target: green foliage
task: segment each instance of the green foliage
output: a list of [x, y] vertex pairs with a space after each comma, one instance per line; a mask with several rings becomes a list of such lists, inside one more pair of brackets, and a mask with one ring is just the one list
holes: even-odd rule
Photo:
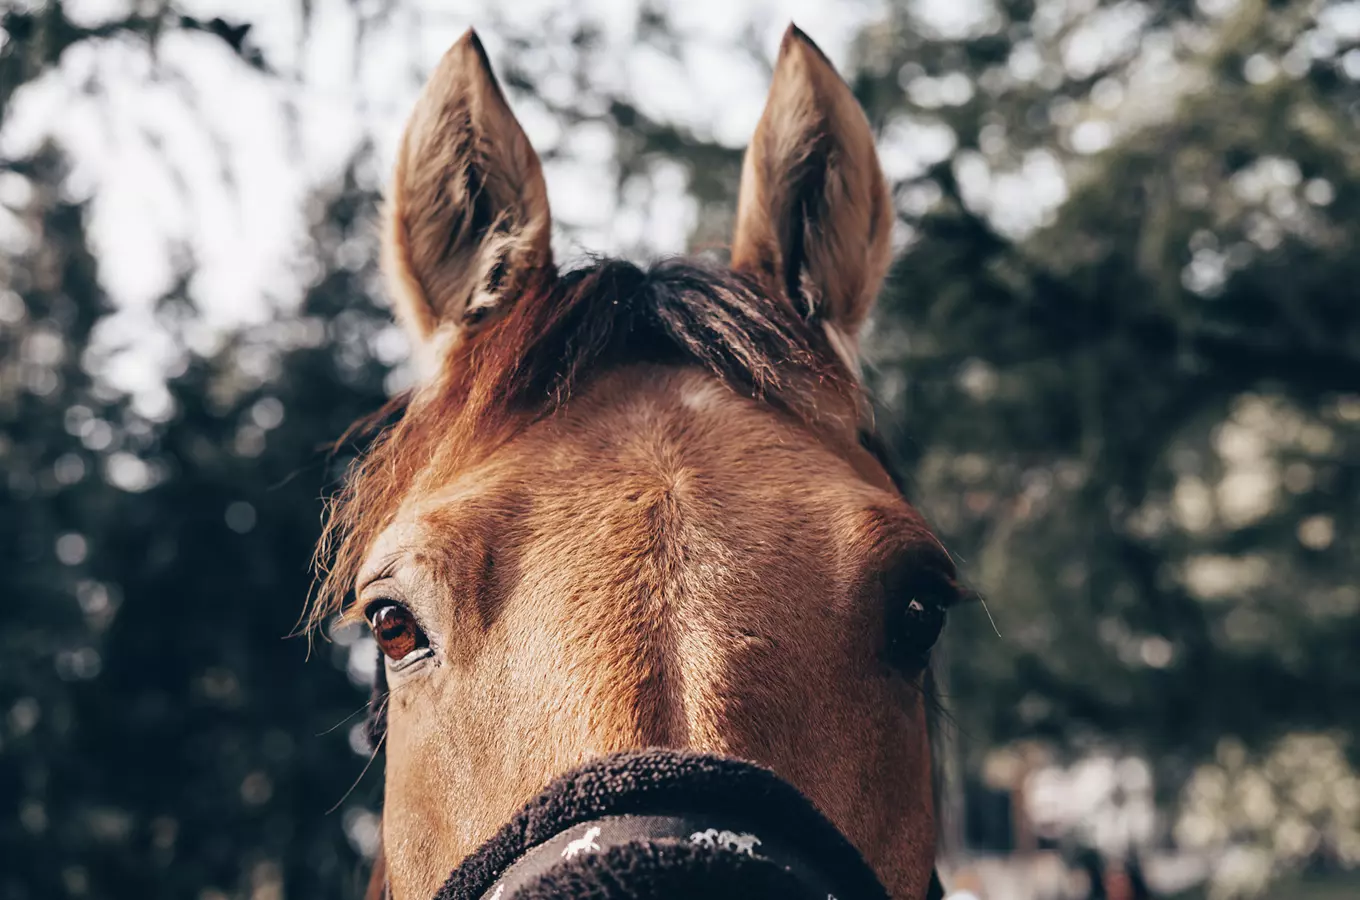
[[[209, 887], [235, 894], [276, 884], [292, 896], [356, 895], [362, 874], [341, 822], [376, 799], [373, 778], [341, 804], [364, 765], [344, 736], [363, 716], [363, 696], [344, 675], [348, 648], [318, 641], [308, 662], [307, 641], [294, 630], [312, 579], [308, 564], [319, 529], [321, 502], [347, 458], [332, 458], [325, 441], [383, 402], [386, 367], [373, 360], [368, 341], [387, 324], [387, 314], [363, 303], [372, 264], [352, 273], [334, 258], [345, 241], [369, 240], [373, 197], [350, 182], [341, 186], [317, 235], [318, 278], [298, 319], [238, 336], [210, 359], [183, 352], [183, 370], [169, 381], [170, 408], [152, 420], [92, 382], [79, 365], [81, 344], [105, 306], [81, 230], [81, 209], [37, 194], [28, 213], [41, 221], [45, 239], [32, 254], [10, 261], [7, 282], [23, 306], [6, 328], [5, 457], [8, 488], [0, 497], [6, 563], [0, 591], [7, 599], [0, 691], [5, 700], [3, 792], [11, 804], [0, 824], [6, 859], [0, 889], [6, 897], [196, 895]], [[183, 292], [162, 301], [164, 322], [189, 322], [197, 315]]]
[[[165, 403], [147, 411], [90, 375], [92, 336], [112, 308], [101, 289], [85, 231], [86, 207], [65, 197], [60, 153], [48, 147], [33, 159], [7, 161], [10, 195], [27, 197], [13, 213], [29, 240], [0, 257], [0, 455], [6, 480], [0, 488], [0, 586], [8, 621], [0, 636], [0, 799], [0, 897], [141, 896], [358, 896], [365, 876], [360, 852], [380, 788], [345, 736], [363, 719], [365, 696], [345, 675], [350, 647], [322, 640], [311, 647], [296, 631], [325, 496], [349, 458], [329, 447], [351, 422], [382, 404], [388, 368], [372, 355], [375, 336], [390, 327], [388, 313], [372, 305], [375, 195], [351, 173], [318, 201], [309, 266], [316, 273], [297, 316], [236, 335], [208, 357], [189, 349], [197, 313], [185, 279], [161, 302], [157, 317], [179, 347]], [[35, 46], [12, 40], [2, 53], [16, 59]], [[3, 20], [12, 37], [24, 25], [18, 12]], [[29, 57], [22, 71], [34, 77], [45, 65]], [[70, 23], [47, 33], [72, 35]]]
[[[1258, 742], [1295, 728], [1355, 728], [1360, 682], [1342, 661], [1357, 641], [1354, 563], [1360, 433], [1360, 320], [1356, 315], [1357, 87], [1341, 73], [1345, 42], [1324, 45], [1317, 4], [1272, 8], [1246, 3], [1222, 21], [1161, 8], [1133, 47], [1169, 41], [1177, 72], [1164, 83], [1184, 94], [1103, 152], [1082, 156], [1069, 148], [1085, 122], [1120, 121], [1096, 102], [1100, 93], [1121, 95], [1131, 118], [1139, 108], [1140, 69], [1129, 59], [1085, 77], [1051, 76], [1041, 98], [997, 63], [986, 36], [905, 55], [931, 77], [932, 56], [980, 85], [975, 98], [940, 115], [958, 138], [953, 157], [901, 189], [903, 199], [938, 198], [912, 217], [913, 239], [896, 266], [877, 341], [880, 380], [900, 446], [916, 470], [920, 496], [989, 598], [1000, 639], [981, 613], [956, 617], [950, 677], [959, 716], [978, 751], [995, 741], [1043, 736], [1069, 748], [1097, 738], [1151, 751], [1168, 764], [1205, 755], [1223, 733]], [[1035, 146], [1064, 157], [1071, 193], [1039, 229], [1007, 238], [979, 210], [958, 177], [974, 170], [1001, 172]], [[1016, 45], [1037, 27], [1003, 22]], [[1244, 77], [1265, 66], [1277, 73], [1257, 85]]]

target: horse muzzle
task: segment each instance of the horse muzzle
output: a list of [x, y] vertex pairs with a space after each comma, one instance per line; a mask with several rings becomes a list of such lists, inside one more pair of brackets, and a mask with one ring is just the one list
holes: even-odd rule
[[[749, 900], [888, 900], [888, 893], [851, 843], [796, 789], [766, 769], [739, 760], [662, 750], [650, 750], [606, 756], [558, 778], [452, 872], [434, 900], [696, 900], [700, 898], [745, 898]], [[943, 896], [937, 879], [933, 878], [928, 900]]]

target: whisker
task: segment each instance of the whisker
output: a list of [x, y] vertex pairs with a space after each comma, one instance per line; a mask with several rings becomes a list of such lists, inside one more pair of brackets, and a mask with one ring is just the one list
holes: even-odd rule
[[1001, 632], [997, 626], [983, 595], [979, 592], [974, 592], [978, 601], [982, 607], [997, 637], [1002, 638]]
[[[363, 768], [349, 788], [339, 800], [324, 815], [330, 815], [340, 808], [359, 785], [371, 767], [385, 741], [385, 733], [374, 745], [371, 753]], [[391, 695], [390, 691], [383, 699], [384, 707]]]
[[371, 699], [346, 716], [329, 728], [315, 735], [317, 737], [329, 735], [360, 713], [372, 707], [373, 700]]

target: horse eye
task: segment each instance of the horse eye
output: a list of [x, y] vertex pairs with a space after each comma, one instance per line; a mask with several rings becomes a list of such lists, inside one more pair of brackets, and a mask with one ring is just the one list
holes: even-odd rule
[[368, 620], [371, 630], [380, 649], [391, 660], [395, 662], [428, 645], [426, 637], [411, 613], [403, 607], [392, 603], [378, 603], [368, 610]]
[[890, 611], [887, 632], [887, 654], [891, 663], [903, 672], [914, 675], [924, 670], [929, 662], [930, 654], [942, 631], [946, 616], [944, 602], [928, 594], [910, 594], [905, 596], [889, 596]]

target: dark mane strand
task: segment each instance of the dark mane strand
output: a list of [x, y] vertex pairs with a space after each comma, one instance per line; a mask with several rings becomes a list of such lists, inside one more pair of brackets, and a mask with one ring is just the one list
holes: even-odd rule
[[501, 357], [491, 366], [501, 381], [495, 397], [516, 413], [548, 411], [564, 402], [585, 374], [632, 362], [655, 362], [698, 365], [740, 392], [787, 409], [797, 409], [799, 398], [790, 394], [802, 374], [823, 381], [844, 381], [847, 376], [824, 341], [784, 301], [769, 299], [753, 280], [724, 268], [689, 260], [667, 260], [644, 270], [627, 261], [605, 260], [566, 274], [551, 285], [545, 297], [524, 302], [484, 342]]

